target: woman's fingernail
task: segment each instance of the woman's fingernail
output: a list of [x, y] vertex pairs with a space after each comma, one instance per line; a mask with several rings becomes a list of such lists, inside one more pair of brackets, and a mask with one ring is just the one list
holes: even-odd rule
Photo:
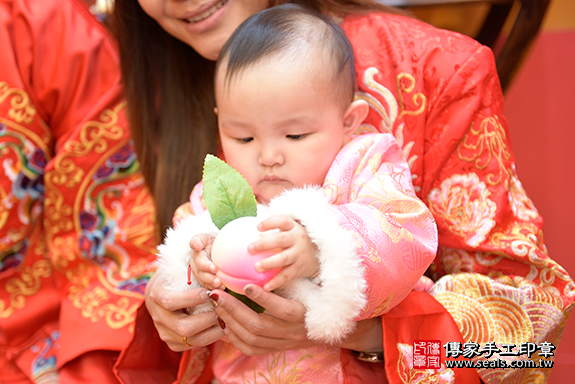
[[247, 295], [251, 295], [253, 292], [253, 288], [250, 286], [246, 286], [244, 289], [244, 291], [246, 294]]
[[226, 328], [226, 325], [224, 321], [220, 318], [218, 318], [218, 322], [222, 330]]
[[217, 300], [218, 302], [219, 297], [216, 293], [210, 292], [208, 295], [209, 299], [210, 297], [210, 302], [214, 308], [218, 306]]

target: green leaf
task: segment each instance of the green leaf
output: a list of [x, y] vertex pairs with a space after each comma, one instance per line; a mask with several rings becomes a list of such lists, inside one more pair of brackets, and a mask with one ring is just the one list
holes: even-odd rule
[[240, 217], [257, 215], [257, 204], [255, 196], [249, 184], [242, 175], [233, 168], [215, 156], [208, 154], [205, 159], [203, 173], [203, 195], [206, 206], [215, 225], [221, 230], [228, 222]]
[[227, 288], [224, 290], [245, 304], [253, 310], [258, 313], [263, 313], [266, 309], [260, 306], [260, 305], [256, 303], [246, 296], [235, 292]]

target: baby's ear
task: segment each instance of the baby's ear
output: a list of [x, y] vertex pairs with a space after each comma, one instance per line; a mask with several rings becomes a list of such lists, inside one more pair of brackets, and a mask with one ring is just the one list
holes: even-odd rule
[[344, 120], [344, 135], [348, 138], [356, 132], [359, 127], [363, 122], [367, 116], [369, 111], [369, 107], [368, 103], [364, 100], [354, 100], [349, 106], [345, 112], [343, 122]]

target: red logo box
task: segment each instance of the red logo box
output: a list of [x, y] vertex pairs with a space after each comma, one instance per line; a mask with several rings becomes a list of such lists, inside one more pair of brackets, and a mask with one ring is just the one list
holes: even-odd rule
[[416, 369], [437, 369], [441, 368], [442, 361], [441, 354], [441, 340], [415, 340], [413, 343], [413, 367]]

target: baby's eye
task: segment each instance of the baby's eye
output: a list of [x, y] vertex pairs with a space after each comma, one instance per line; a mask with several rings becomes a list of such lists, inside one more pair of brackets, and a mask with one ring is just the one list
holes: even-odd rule
[[252, 141], [253, 139], [253, 137], [247, 137], [245, 138], [236, 138], [238, 139], [235, 139], [241, 143], [247, 143]]
[[306, 137], [308, 135], [306, 134], [298, 134], [294, 135], [287, 135], [286, 137], [291, 140], [300, 140]]

